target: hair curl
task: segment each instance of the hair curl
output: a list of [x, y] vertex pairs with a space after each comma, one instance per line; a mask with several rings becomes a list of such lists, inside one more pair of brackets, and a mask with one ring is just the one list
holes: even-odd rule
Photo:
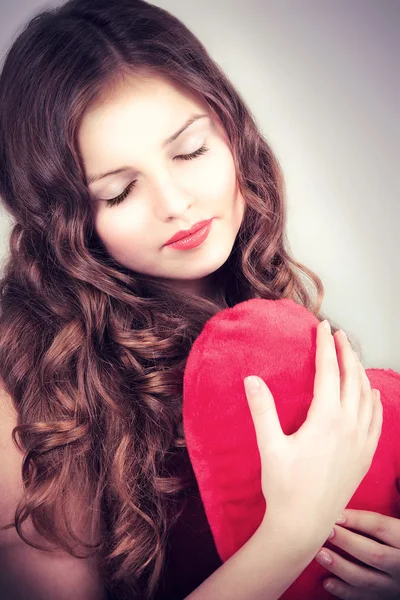
[[[0, 78], [0, 195], [13, 220], [8, 257], [1, 282], [0, 357], [3, 384], [18, 413], [19, 423], [13, 430], [13, 441], [24, 453], [22, 473], [25, 493], [11, 524], [26, 543], [44, 549], [30, 541], [20, 528], [29, 515], [38, 533], [76, 557], [73, 544], [78, 541], [99, 554], [107, 587], [119, 590], [119, 598], [132, 598], [145, 580], [144, 597], [151, 598], [161, 577], [169, 526], [180, 516], [178, 499], [195, 480], [190, 467], [186, 476], [174, 471], [174, 465], [188, 460], [182, 426], [182, 387], [184, 367], [190, 348], [208, 319], [222, 309], [254, 297], [270, 299], [290, 298], [311, 310], [321, 321], [324, 289], [319, 277], [291, 256], [285, 232], [285, 191], [281, 168], [272, 150], [260, 133], [248, 106], [197, 38], [179, 20], [163, 9], [140, 0], [72, 0], [55, 9], [48, 9], [32, 18], [9, 49]], [[175, 291], [165, 283], [127, 269], [113, 260], [95, 232], [88, 188], [77, 144], [77, 134], [85, 109], [124, 77], [142, 73], [163, 75], [201, 96], [219, 116], [230, 139], [239, 185], [246, 203], [243, 221], [228, 260], [218, 271], [216, 301]], [[101, 507], [91, 517], [102, 522], [103, 532], [98, 544], [89, 544], [77, 538], [66, 516], [72, 482], [91, 506]], [[311, 299], [311, 286], [316, 288], [317, 298]]]

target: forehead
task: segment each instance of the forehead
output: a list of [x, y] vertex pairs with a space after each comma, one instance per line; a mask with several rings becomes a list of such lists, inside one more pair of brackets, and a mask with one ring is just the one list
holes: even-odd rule
[[142, 132], [149, 136], [152, 130], [158, 131], [160, 135], [183, 122], [186, 116], [195, 109], [204, 111], [210, 114], [210, 108], [202, 98], [173, 81], [159, 75], [136, 75], [131, 77], [127, 77], [115, 84], [100, 96], [96, 100], [87, 110], [82, 119], [78, 137], [81, 145], [85, 146], [86, 141], [98, 141], [98, 137], [103, 131], [113, 135], [123, 127], [127, 131], [134, 127], [136, 134], [139, 138]]

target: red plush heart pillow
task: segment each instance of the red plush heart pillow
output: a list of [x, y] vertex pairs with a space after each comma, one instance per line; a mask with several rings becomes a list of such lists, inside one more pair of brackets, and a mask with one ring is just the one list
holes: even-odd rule
[[[252, 299], [221, 311], [208, 321], [193, 345], [187, 361], [184, 376], [183, 422], [188, 451], [197, 480], [202, 501], [220, 558], [224, 562], [249, 539], [260, 524], [266, 508], [261, 489], [261, 465], [253, 422], [244, 389], [243, 380], [247, 375], [257, 375], [266, 382], [274, 397], [283, 431], [287, 434], [295, 432], [305, 420], [312, 397], [315, 373], [316, 331], [319, 321], [309, 310], [289, 299], [274, 300]], [[370, 510], [400, 518], [400, 494], [396, 484], [400, 474], [400, 374], [390, 369], [369, 369], [365, 370], [372, 387], [379, 389], [384, 409], [382, 433], [371, 468], [348, 504], [348, 508]], [[314, 560], [282, 596], [284, 600], [328, 600], [333, 597], [321, 587], [321, 581], [329, 573]]]

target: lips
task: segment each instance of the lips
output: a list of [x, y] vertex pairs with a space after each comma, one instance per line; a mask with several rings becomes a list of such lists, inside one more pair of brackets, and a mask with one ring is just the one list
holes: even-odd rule
[[201, 229], [210, 223], [212, 219], [208, 219], [210, 220], [204, 220], [197, 223], [193, 225], [190, 229], [186, 230], [182, 230], [178, 232], [165, 243], [165, 245], [168, 245], [181, 239], [189, 236], [193, 234], [200, 229]]

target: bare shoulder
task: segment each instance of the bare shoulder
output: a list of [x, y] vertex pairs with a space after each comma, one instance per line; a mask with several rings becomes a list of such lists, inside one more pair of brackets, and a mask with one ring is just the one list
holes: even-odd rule
[[[14, 515], [16, 505], [22, 494], [22, 479], [21, 472], [23, 456], [15, 444], [12, 438], [12, 432], [18, 421], [18, 416], [10, 396], [5, 391], [3, 387], [0, 387], [0, 516], [0, 525], [10, 522]], [[13, 541], [12, 530], [0, 531], [0, 545]]]
[[[14, 528], [0, 531], [0, 589], [6, 592], [5, 597], [17, 600], [29, 597], [33, 600], [44, 600], [48, 598], [57, 598], [61, 600], [67, 600], [79, 598], [83, 600], [104, 600], [107, 596], [98, 567], [98, 562], [95, 557], [84, 559], [76, 558], [62, 550], [48, 552], [31, 547], [21, 539]], [[22, 497], [23, 491], [22, 472], [23, 453], [17, 448], [12, 438], [12, 432], [18, 421], [18, 414], [9, 395], [0, 385], [0, 526], [10, 523], [14, 518], [16, 508]], [[80, 518], [73, 526], [74, 531], [82, 538], [90, 542], [94, 540], [92, 522]], [[29, 517], [23, 526], [23, 530], [32, 541], [51, 547], [49, 543], [36, 532]], [[76, 498], [76, 506], [83, 510], [82, 499]]]

